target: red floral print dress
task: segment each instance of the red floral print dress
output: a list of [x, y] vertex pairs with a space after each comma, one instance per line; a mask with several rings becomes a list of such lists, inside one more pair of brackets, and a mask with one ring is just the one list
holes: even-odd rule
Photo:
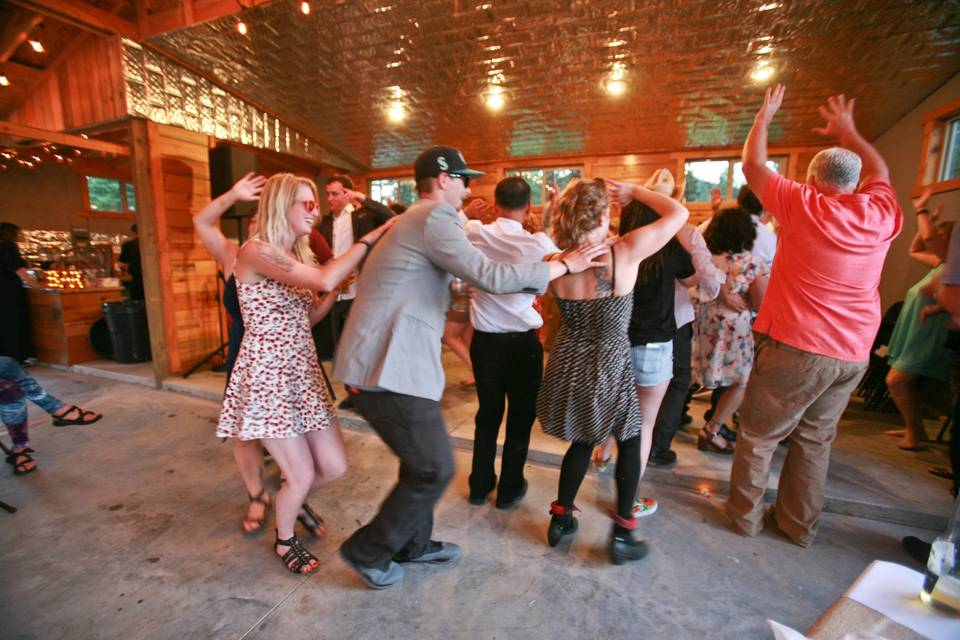
[[290, 438], [330, 426], [334, 413], [323, 380], [312, 337], [308, 314], [313, 302], [311, 291], [280, 283], [270, 278], [254, 284], [236, 283], [245, 330], [235, 365], [225, 394], [216, 435], [251, 440], [266, 438]]

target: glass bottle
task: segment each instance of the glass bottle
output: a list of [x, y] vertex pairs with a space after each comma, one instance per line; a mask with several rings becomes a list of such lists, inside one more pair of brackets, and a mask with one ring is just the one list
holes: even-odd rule
[[954, 502], [951, 516], [945, 533], [936, 537], [932, 543], [923, 585], [920, 596], [922, 601], [928, 606], [947, 610], [960, 615], [960, 494]]

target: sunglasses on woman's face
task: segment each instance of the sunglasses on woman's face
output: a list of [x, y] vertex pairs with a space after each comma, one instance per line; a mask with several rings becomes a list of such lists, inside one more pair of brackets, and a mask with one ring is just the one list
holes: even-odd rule
[[311, 212], [318, 208], [318, 202], [315, 200], [306, 200], [304, 201], [299, 201], [303, 204], [304, 208], [307, 212]]

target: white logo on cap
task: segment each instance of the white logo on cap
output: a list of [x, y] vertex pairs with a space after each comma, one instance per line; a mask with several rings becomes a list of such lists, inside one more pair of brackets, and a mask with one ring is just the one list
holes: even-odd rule
[[448, 164], [445, 158], [441, 156], [437, 158], [437, 163], [440, 168], [445, 171], [449, 168]]

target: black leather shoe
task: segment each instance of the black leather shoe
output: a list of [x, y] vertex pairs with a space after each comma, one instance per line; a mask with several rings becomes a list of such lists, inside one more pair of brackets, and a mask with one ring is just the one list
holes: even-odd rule
[[551, 521], [548, 530], [548, 543], [550, 547], [554, 547], [565, 537], [574, 534], [578, 527], [578, 521], [569, 513], [565, 515], [560, 515], [552, 514]]
[[725, 425], [721, 425], [719, 432], [721, 436], [729, 442], [736, 442], [737, 438], [737, 432], [730, 429]]
[[492, 484], [487, 490], [481, 493], [476, 493], [471, 490], [468, 501], [471, 505], [478, 506], [485, 504], [489, 495], [494, 489], [496, 487], [497, 477], [495, 474]]
[[528, 487], [528, 483], [526, 479], [523, 479], [522, 487], [518, 495], [509, 500], [500, 500], [499, 494], [495, 504], [495, 508], [504, 510], [513, 508], [520, 503], [527, 493]]
[[648, 464], [659, 467], [667, 467], [676, 463], [677, 459], [677, 455], [675, 451], [669, 449], [665, 451], [652, 451], [648, 459]]
[[627, 562], [637, 561], [643, 558], [648, 554], [649, 548], [646, 542], [634, 539], [630, 533], [615, 533], [611, 538], [609, 553], [611, 563], [615, 565], [621, 565]]

